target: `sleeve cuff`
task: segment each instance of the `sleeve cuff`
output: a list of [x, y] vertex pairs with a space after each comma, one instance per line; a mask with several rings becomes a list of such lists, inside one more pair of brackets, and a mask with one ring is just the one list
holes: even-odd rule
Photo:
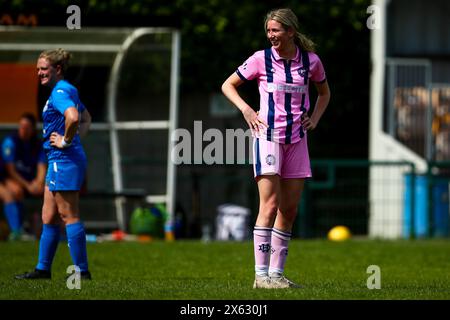
[[237, 75], [239, 76], [241, 80], [246, 81], [248, 81], [248, 79], [247, 79], [243, 76], [239, 70], [236, 70]]

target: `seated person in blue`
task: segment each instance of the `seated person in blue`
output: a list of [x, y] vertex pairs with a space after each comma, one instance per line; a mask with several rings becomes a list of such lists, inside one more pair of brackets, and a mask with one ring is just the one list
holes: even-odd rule
[[22, 223], [23, 216], [22, 209], [22, 201], [27, 195], [36, 196], [42, 196], [44, 191], [44, 187], [47, 164], [45, 153], [43, 147], [42, 140], [38, 137], [36, 127], [36, 119], [34, 115], [29, 113], [25, 113], [20, 117], [18, 131], [5, 137], [2, 143], [1, 150], [1, 156], [3, 164], [3, 173], [0, 172], [0, 200], [2, 200], [4, 205], [4, 213], [10, 229], [10, 240], [19, 240], [23, 232]]

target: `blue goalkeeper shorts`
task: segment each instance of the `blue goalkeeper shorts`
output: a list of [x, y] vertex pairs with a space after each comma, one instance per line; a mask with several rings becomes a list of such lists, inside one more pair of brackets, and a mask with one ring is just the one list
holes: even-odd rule
[[49, 188], [50, 191], [78, 191], [80, 190], [84, 180], [86, 171], [86, 161], [76, 161], [64, 160], [62, 161], [49, 161], [48, 166], [46, 178], [46, 184]]

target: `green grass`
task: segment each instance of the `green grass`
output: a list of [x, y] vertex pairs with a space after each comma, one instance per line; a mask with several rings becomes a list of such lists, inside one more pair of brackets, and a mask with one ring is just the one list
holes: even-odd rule
[[[83, 281], [81, 290], [69, 290], [66, 286], [66, 270], [71, 261], [66, 243], [60, 243], [53, 266], [53, 280], [15, 281], [13, 275], [33, 268], [37, 260], [38, 242], [0, 243], [0, 299], [98, 299], [217, 300], [242, 300], [353, 299], [450, 299], [450, 240], [387, 241], [353, 240], [341, 243], [335, 243], [324, 240], [293, 240], [290, 245], [285, 275], [305, 286], [301, 290], [253, 290], [252, 285], [254, 276], [253, 247], [252, 243], [181, 241], [170, 242], [156, 241], [149, 243], [108, 243], [88, 244], [88, 254], [93, 281]], [[366, 284], [369, 275], [366, 268], [370, 265], [378, 265], [381, 269], [381, 289], [368, 290]]]

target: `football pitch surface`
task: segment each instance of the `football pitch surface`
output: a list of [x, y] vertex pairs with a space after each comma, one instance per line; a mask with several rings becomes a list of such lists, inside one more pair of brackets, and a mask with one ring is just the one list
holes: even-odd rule
[[[14, 274], [32, 270], [36, 264], [38, 253], [38, 242], [0, 242], [0, 299], [59, 300], [73, 299], [80, 300], [240, 300], [353, 300], [450, 299], [450, 240], [400, 240], [392, 241], [353, 239], [345, 242], [332, 242], [325, 240], [293, 240], [290, 245], [285, 273], [288, 278], [303, 285], [303, 289], [256, 290], [252, 288], [254, 276], [253, 242], [209, 242], [178, 240], [173, 242], [155, 241], [146, 243], [132, 242], [118, 242], [88, 243], [88, 257], [93, 281], [81, 281], [81, 289], [68, 289], [66, 281], [68, 266], [72, 264], [66, 242], [59, 244], [52, 270], [52, 280], [13, 280]], [[367, 285], [373, 273], [367, 270], [372, 264], [379, 267], [380, 289], [369, 289]]]

